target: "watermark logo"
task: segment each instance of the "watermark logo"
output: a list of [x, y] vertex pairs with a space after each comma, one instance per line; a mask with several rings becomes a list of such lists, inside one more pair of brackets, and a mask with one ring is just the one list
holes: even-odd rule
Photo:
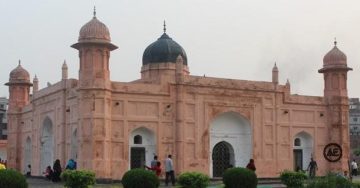
[[330, 143], [326, 145], [323, 151], [323, 154], [326, 160], [330, 162], [335, 162], [339, 161], [342, 157], [342, 149], [340, 145], [336, 143]]

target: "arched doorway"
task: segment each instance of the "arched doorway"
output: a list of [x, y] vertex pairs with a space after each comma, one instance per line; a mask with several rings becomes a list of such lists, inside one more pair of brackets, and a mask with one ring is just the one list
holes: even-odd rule
[[52, 166], [54, 159], [54, 143], [53, 128], [53, 124], [50, 118], [46, 117], [43, 123], [41, 136], [40, 140], [41, 148], [41, 154], [40, 171], [41, 171], [45, 170], [47, 166]]
[[313, 140], [310, 134], [309, 134], [305, 132], [301, 132], [294, 136], [293, 154], [294, 162], [293, 161], [294, 167], [293, 165], [294, 170], [306, 170], [307, 167], [310, 162], [313, 152]]
[[228, 143], [223, 141], [218, 143], [214, 146], [212, 153], [213, 169], [213, 177], [222, 177], [224, 171], [228, 168], [232, 166], [234, 166], [234, 152], [232, 146]]
[[[245, 167], [252, 155], [252, 136], [250, 124], [248, 120], [242, 116], [234, 112], [226, 112], [218, 116], [211, 122], [210, 127], [210, 149], [211, 153], [210, 174], [213, 177], [221, 177], [226, 168], [231, 166], [238, 167]], [[227, 160], [223, 162], [219, 162], [220, 158], [221, 159]]]
[[153, 158], [154, 155], [156, 155], [156, 140], [154, 134], [151, 130], [142, 127], [135, 130], [130, 134], [129, 141], [129, 147], [130, 153], [129, 151], [130, 157], [129, 155], [130, 161], [130, 169], [137, 168], [143, 168], [144, 166], [145, 165], [150, 166], [150, 163]]
[[26, 170], [28, 165], [31, 165], [32, 157], [32, 150], [31, 141], [30, 137], [27, 137], [25, 144], [24, 153], [24, 165], [23, 163], [24, 170]]
[[78, 149], [78, 144], [77, 133], [77, 129], [75, 129], [72, 134], [71, 141], [71, 151], [70, 158], [75, 160], [76, 162], [77, 160], [78, 153], [77, 155]]

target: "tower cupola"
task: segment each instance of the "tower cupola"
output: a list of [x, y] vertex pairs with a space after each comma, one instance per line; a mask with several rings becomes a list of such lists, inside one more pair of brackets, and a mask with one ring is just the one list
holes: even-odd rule
[[9, 113], [10, 113], [21, 110], [25, 105], [29, 104], [30, 100], [30, 96], [29, 95], [30, 91], [30, 87], [33, 85], [30, 81], [30, 76], [27, 70], [24, 69], [21, 65], [21, 63], [19, 59], [19, 64], [15, 69], [11, 71], [9, 77], [9, 81], [5, 85], [9, 86]]
[[93, 17], [91, 20], [81, 27], [80, 32], [79, 31], [78, 43], [77, 43], [71, 46], [77, 49], [84, 44], [90, 44], [88, 43], [99, 44], [103, 44], [107, 46], [110, 50], [114, 50], [118, 48], [117, 47], [111, 43], [111, 39], [109, 30], [107, 26], [103, 23], [97, 19], [96, 14], [95, 8], [94, 7]]
[[328, 98], [337, 97], [347, 97], [347, 72], [353, 69], [347, 66], [347, 59], [346, 55], [342, 51], [338, 49], [337, 45], [337, 41], [335, 39], [334, 46], [324, 57], [323, 60], [323, 68], [319, 69], [318, 72], [324, 74], [324, 96]]
[[27, 70], [26, 70], [21, 66], [21, 62], [19, 59], [19, 63], [17, 67], [10, 72], [9, 78], [9, 82], [5, 84], [8, 85], [21, 84], [30, 85], [30, 86], [32, 85], [30, 81], [30, 76]]
[[337, 46], [337, 42], [335, 40], [334, 45], [334, 47], [324, 56], [323, 60], [323, 64], [324, 68], [329, 68], [336, 67], [340, 68], [341, 67], [346, 68], [347, 66], [347, 58], [345, 54], [340, 50], [339, 50]]

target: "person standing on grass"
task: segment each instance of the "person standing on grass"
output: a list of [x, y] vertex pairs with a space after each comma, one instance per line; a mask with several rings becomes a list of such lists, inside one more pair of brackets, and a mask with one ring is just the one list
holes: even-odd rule
[[309, 170], [309, 174], [310, 178], [314, 178], [316, 175], [316, 170], [318, 170], [318, 167], [316, 161], [311, 158], [311, 160], [308, 166], [307, 170]]
[[358, 170], [358, 166], [355, 160], [356, 159], [354, 159], [351, 164], [351, 172], [352, 176], [357, 176]]
[[173, 166], [172, 155], [168, 155], [168, 158], [166, 158], [165, 163], [165, 173], [166, 171], [165, 183], [166, 187], [168, 184], [169, 176], [171, 179], [172, 185], [175, 186], [175, 181], [174, 168]]

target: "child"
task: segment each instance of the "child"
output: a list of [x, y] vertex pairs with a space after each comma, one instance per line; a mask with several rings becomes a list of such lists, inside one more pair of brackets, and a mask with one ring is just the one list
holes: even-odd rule
[[53, 175], [53, 169], [52, 171], [51, 166], [48, 166], [45, 171], [44, 173], [43, 171], [43, 173], [48, 180], [51, 180]]
[[161, 164], [158, 160], [157, 162], [157, 165], [155, 167], [151, 167], [145, 166], [146, 168], [155, 172], [158, 177], [161, 175], [161, 166], [160, 168]]

